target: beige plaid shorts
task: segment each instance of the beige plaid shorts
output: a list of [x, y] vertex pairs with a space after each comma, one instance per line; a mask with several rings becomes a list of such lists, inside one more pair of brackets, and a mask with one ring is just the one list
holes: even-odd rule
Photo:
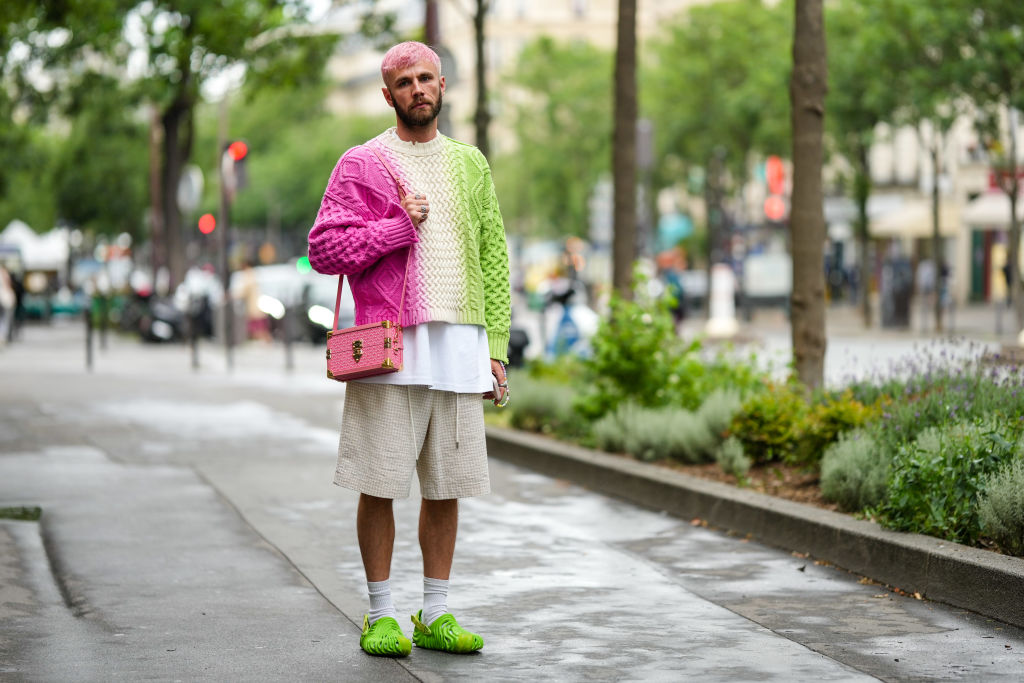
[[347, 383], [337, 465], [334, 484], [373, 496], [392, 499], [409, 497], [413, 470], [417, 471], [422, 498], [438, 500], [484, 495], [490, 492], [481, 395], [432, 390], [424, 386], [365, 383], [356, 381]]

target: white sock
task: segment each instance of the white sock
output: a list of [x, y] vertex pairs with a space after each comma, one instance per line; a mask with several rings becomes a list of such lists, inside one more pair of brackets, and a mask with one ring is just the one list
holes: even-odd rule
[[390, 584], [390, 579], [378, 582], [373, 582], [367, 581], [367, 585], [370, 604], [370, 610], [368, 614], [369, 620], [371, 624], [383, 617], [391, 617], [397, 619], [397, 612], [392, 600]]
[[424, 598], [422, 616], [422, 622], [428, 626], [435, 620], [447, 612], [447, 597], [449, 585], [449, 580], [446, 580], [424, 577]]

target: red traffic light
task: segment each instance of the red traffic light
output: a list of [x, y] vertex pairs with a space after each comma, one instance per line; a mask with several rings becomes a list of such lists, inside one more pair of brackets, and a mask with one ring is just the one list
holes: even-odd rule
[[232, 159], [237, 162], [245, 158], [248, 150], [246, 143], [239, 141], [235, 141], [230, 144], [228, 148], [228, 152]]
[[201, 233], [206, 234], [213, 232], [216, 226], [216, 218], [211, 214], [208, 213], [201, 216], [198, 221], [198, 227]]
[[777, 222], [781, 221], [785, 218], [786, 212], [786, 204], [782, 197], [775, 195], [771, 195], [764, 201], [764, 213], [769, 220]]

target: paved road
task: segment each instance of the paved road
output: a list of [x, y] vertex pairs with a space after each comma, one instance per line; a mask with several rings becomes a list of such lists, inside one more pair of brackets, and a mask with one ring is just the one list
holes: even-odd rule
[[[16, 681], [115, 680], [606, 680], [673, 681], [694, 676], [704, 680], [1020, 680], [1024, 675], [1024, 632], [960, 610], [899, 596], [838, 570], [589, 492], [491, 459], [494, 494], [465, 502], [450, 605], [464, 624], [482, 633], [488, 644], [479, 656], [455, 657], [417, 650], [403, 662], [366, 658], [356, 646], [365, 597], [353, 524], [356, 495], [331, 485], [343, 388], [323, 379], [319, 349], [297, 348], [295, 372], [285, 373], [281, 349], [251, 345], [237, 355], [235, 372], [226, 374], [220, 349], [204, 348], [202, 371], [192, 373], [185, 349], [114, 341], [86, 374], [78, 328], [30, 328], [23, 342], [0, 353], [0, 506], [38, 505], [45, 509], [41, 523], [0, 521], [0, 679]], [[399, 528], [393, 575], [399, 611], [416, 611], [421, 589], [414, 498], [396, 505]]]

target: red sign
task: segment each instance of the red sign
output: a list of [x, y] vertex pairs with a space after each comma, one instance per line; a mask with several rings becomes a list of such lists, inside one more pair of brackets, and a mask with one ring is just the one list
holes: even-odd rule
[[775, 195], [782, 195], [785, 191], [785, 170], [783, 162], [780, 157], [774, 155], [767, 157], [765, 168], [765, 174], [770, 194]]
[[764, 203], [764, 209], [765, 215], [769, 220], [777, 222], [783, 220], [786, 214], [786, 204], [782, 197], [774, 194], [768, 197]]
[[[1002, 189], [997, 179], [997, 172], [999, 180], [1004, 183], [1008, 183], [1010, 176], [1009, 171], [1005, 169], [1001, 169], [999, 170], [990, 170], [988, 176], [988, 183], [989, 189], [995, 190]], [[1017, 178], [1019, 183], [1024, 183], [1024, 168], [1019, 168], [1017, 171]]]

